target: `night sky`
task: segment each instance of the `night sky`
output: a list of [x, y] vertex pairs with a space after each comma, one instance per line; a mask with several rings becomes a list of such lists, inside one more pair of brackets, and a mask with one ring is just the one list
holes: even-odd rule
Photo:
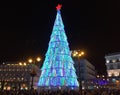
[[39, 2], [32, 1], [26, 2], [19, 1], [15, 2], [9, 1], [11, 2], [5, 2], [1, 3], [0, 14], [0, 62], [7, 61], [12, 61], [25, 60], [30, 57], [41, 56], [44, 58], [46, 52], [48, 47], [48, 44], [52, 30], [56, 15], [56, 10], [55, 8], [58, 3], [62, 4], [63, 6], [61, 11], [62, 17], [65, 27], [66, 34], [68, 38], [69, 45], [71, 50], [78, 49], [84, 50], [86, 54], [85, 55], [84, 57], [86, 58], [95, 66], [99, 73], [104, 74], [106, 69], [105, 64], [105, 60], [104, 58], [106, 54], [117, 52], [120, 52], [120, 39], [119, 41], [120, 35], [120, 8], [119, 4], [120, 4], [119, 0], [39, 0]]

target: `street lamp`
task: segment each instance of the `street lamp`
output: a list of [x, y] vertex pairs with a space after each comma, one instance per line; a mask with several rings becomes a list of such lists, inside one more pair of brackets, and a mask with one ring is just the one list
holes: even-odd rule
[[34, 61], [31, 59], [29, 59], [28, 62], [31, 63]]
[[[30, 73], [31, 77], [32, 77], [31, 84], [31, 91], [33, 88], [33, 82], [34, 78], [37, 74], [34, 68], [32, 66], [32, 69]], [[35, 60], [31, 59], [28, 60], [29, 63], [31, 63], [35, 64], [36, 62], [40, 62], [41, 60], [40, 56], [39, 58], [38, 56]]]
[[35, 65], [36, 62], [40, 62], [42, 60], [40, 59], [42, 58], [38, 57], [35, 59], [30, 58], [28, 61], [30, 63], [34, 63]]
[[35, 59], [39, 62], [42, 60], [40, 59], [42, 58], [38, 57]]
[[31, 85], [31, 91], [33, 88], [33, 81], [35, 76], [37, 75], [35, 70], [34, 69], [30, 72], [31, 78], [32, 76]]
[[[80, 56], [81, 58], [85, 53], [83, 51], [79, 50], [73, 50], [72, 52], [72, 56], [78, 58], [78, 64], [80, 60]], [[82, 82], [81, 78], [80, 65], [78, 66], [79, 70], [79, 77], [80, 89], [80, 95], [82, 95]]]

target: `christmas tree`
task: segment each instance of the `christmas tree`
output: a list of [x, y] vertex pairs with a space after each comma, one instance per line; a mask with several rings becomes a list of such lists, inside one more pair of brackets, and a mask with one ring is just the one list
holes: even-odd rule
[[63, 23], [60, 11], [61, 7], [60, 3], [56, 8], [57, 8], [57, 12], [56, 19], [54, 23], [54, 25], [51, 36], [48, 49], [46, 55], [43, 65], [41, 69], [41, 74], [38, 84], [39, 87], [43, 87], [47, 88], [45, 87], [51, 88], [53, 87], [58, 88], [62, 88], [62, 87], [74, 89], [78, 88], [79, 86], [77, 79], [77, 77], [75, 71], [74, 65], [73, 65], [74, 63], [71, 57], [71, 53], [68, 45], [67, 38], [65, 32]]

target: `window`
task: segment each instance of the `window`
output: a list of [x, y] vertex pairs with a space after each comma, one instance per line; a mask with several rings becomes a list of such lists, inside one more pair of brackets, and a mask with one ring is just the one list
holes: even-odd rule
[[117, 61], [114, 59], [111, 61], [114, 63]]
[[107, 60], [106, 59], [106, 63], [109, 63], [111, 61]]
[[117, 69], [117, 64], [114, 64], [113, 67], [115, 69]]
[[113, 69], [113, 65], [110, 65], [110, 69]]
[[112, 73], [108, 73], [108, 76], [111, 77], [112, 75]]
[[109, 70], [110, 69], [110, 65], [107, 65], [107, 69]]
[[120, 69], [120, 64], [118, 64], [118, 69]]
[[114, 72], [114, 76], [119, 76], [119, 72]]

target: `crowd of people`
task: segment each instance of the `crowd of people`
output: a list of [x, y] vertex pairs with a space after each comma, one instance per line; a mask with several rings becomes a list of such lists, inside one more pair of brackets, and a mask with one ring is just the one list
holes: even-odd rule
[[[17, 91], [13, 90], [8, 90], [10, 91], [5, 90], [4, 91], [0, 91], [0, 95], [81, 95], [80, 92], [80, 91], [69, 90], [67, 91], [60, 90], [56, 91], [49, 90], [45, 91], [29, 90], [15, 90]], [[102, 90], [98, 89], [100, 90], [84, 90], [82, 91], [82, 95], [120, 95], [120, 90]]]
[[54, 91], [56, 92], [50, 91], [44, 91], [39, 93], [38, 95], [116, 95], [120, 95], [120, 90], [110, 90], [102, 89], [98, 89], [96, 90], [84, 90], [83, 89], [82, 94], [79, 92], [81, 91], [68, 90], [70, 91]]
[[0, 90], [0, 95], [38, 95], [38, 91], [36, 90], [2, 90], [1, 92]]

